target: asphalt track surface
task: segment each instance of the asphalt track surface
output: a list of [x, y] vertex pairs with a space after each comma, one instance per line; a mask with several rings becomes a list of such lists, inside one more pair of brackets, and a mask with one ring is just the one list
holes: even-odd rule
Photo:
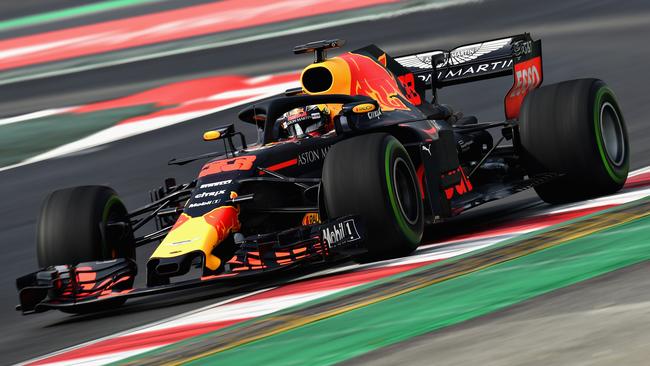
[[[642, 0], [626, 1], [538, 1], [497, 0], [479, 4], [419, 13], [378, 22], [368, 22], [242, 45], [204, 51], [55, 78], [11, 85], [1, 87], [0, 115], [8, 115], [105, 99], [176, 80], [205, 75], [243, 73], [254, 75], [296, 69], [310, 61], [308, 57], [292, 56], [290, 50], [294, 45], [312, 40], [337, 37], [347, 39], [349, 49], [375, 42], [388, 51], [398, 54], [431, 48], [445, 47], [527, 31], [543, 39], [545, 83], [574, 78], [598, 76], [608, 82], [617, 93], [627, 121], [632, 146], [632, 169], [650, 165], [650, 126], [645, 122], [650, 110], [646, 89], [649, 83], [647, 37], [650, 32], [650, 3]], [[201, 163], [172, 168], [166, 165], [168, 158], [206, 152], [212, 147], [200, 141], [202, 131], [217, 124], [235, 121], [237, 111], [226, 111], [70, 156], [34, 164], [0, 173], [0, 196], [3, 200], [0, 212], [0, 294], [0, 321], [3, 331], [0, 335], [0, 363], [13, 363], [210, 304], [230, 296], [217, 290], [193, 291], [179, 295], [133, 301], [119, 311], [91, 316], [70, 316], [55, 311], [25, 318], [13, 310], [16, 300], [14, 279], [36, 268], [35, 249], [35, 222], [42, 199], [51, 190], [74, 185], [103, 184], [115, 187], [130, 208], [146, 203], [148, 189], [158, 185], [168, 176], [174, 176], [180, 181], [192, 179]], [[511, 80], [503, 79], [443, 91], [440, 96], [458, 109], [474, 113], [484, 120], [502, 118], [502, 98]], [[450, 228], [457, 230], [466, 226], [486, 225], [520, 215], [540, 204], [532, 193], [525, 193], [460, 217]], [[513, 314], [531, 308], [552, 313], [562, 310], [562, 302], [548, 303], [542, 298], [511, 310]], [[137, 252], [142, 265], [153, 247], [148, 245]], [[249, 125], [237, 124], [244, 132], [253, 133]], [[580, 296], [597, 296], [598, 291], [586, 291]], [[632, 276], [644, 266], [629, 269]], [[438, 234], [433, 232], [428, 239], [435, 240]], [[584, 286], [599, 286], [598, 280]], [[607, 336], [599, 340], [607, 345]], [[633, 286], [622, 281], [619, 286]], [[500, 322], [497, 317], [486, 322]]]

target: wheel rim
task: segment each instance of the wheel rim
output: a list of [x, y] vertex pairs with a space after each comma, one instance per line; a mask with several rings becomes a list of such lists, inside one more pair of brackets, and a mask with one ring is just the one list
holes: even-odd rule
[[616, 110], [611, 103], [607, 102], [601, 106], [600, 115], [600, 125], [604, 149], [608, 158], [612, 164], [618, 167], [623, 164], [625, 157], [625, 145], [623, 129], [621, 121]]
[[419, 217], [419, 206], [417, 200], [418, 199], [416, 183], [405, 160], [399, 157], [393, 162], [393, 179], [398, 205], [403, 216], [409, 224], [414, 225], [417, 221]]

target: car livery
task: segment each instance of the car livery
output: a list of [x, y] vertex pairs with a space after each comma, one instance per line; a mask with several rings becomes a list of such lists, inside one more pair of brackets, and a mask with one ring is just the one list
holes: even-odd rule
[[[374, 45], [327, 58], [325, 51], [343, 46], [343, 40], [318, 41], [295, 47], [294, 53], [314, 53], [314, 62], [305, 67], [300, 76], [301, 87], [244, 108], [238, 118], [259, 128], [258, 143], [249, 146], [244, 135], [232, 124], [207, 131], [202, 138], [207, 141], [223, 141], [225, 150], [169, 161], [179, 165], [207, 159], [194, 180], [179, 184], [172, 178], [150, 193], [151, 203], [128, 212], [113, 190], [102, 186], [81, 186], [53, 192], [45, 201], [39, 222], [37, 249], [40, 270], [17, 279], [20, 302], [18, 309], [25, 314], [53, 309], [75, 312], [96, 311], [122, 303], [129, 298], [215, 283], [225, 283], [342, 260], [368, 261], [408, 255], [418, 247], [426, 224], [443, 231], [445, 221], [472, 208], [533, 187], [545, 202], [556, 203], [613, 193], [623, 186], [629, 169], [629, 148], [623, 117], [612, 91], [599, 79], [579, 79], [543, 87], [541, 44], [527, 33], [458, 47], [393, 57]], [[511, 74], [514, 83], [504, 96], [504, 121], [482, 122], [439, 102], [438, 89]], [[135, 247], [154, 242], [159, 243], [146, 265], [147, 287], [132, 288], [136, 274]], [[289, 123], [321, 120], [325, 114], [331, 117], [322, 131], [297, 137], [286, 134]], [[155, 231], [140, 233], [148, 222], [155, 222]], [[177, 280], [197, 268], [194, 279]]]

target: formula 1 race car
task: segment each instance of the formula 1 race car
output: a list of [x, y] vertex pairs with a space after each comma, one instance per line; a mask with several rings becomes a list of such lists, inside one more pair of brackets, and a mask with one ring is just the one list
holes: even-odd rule
[[[242, 109], [239, 118], [258, 127], [258, 144], [248, 146], [244, 135], [231, 124], [205, 132], [204, 141], [223, 141], [224, 151], [169, 162], [180, 165], [201, 159], [209, 159], [192, 182], [179, 184], [169, 178], [161, 188], [151, 191], [151, 204], [129, 212], [112, 189], [102, 186], [85, 186], [53, 191], [44, 203], [38, 225], [37, 244], [38, 261], [42, 269], [17, 280], [20, 302], [17, 310], [27, 313], [58, 309], [69, 312], [95, 311], [121, 304], [128, 298], [259, 275], [346, 258], [364, 262], [409, 255], [420, 244], [425, 224], [439, 223], [474, 207], [532, 187], [546, 203], [560, 203], [614, 193], [622, 187], [628, 175], [629, 145], [623, 117], [613, 92], [599, 79], [581, 79], [540, 87], [543, 78], [540, 40], [533, 40], [528, 33], [462, 46], [450, 51], [433, 51], [394, 58], [373, 45], [327, 59], [326, 50], [343, 46], [342, 40], [318, 41], [295, 47], [294, 53], [314, 53], [315, 61], [304, 69], [300, 77], [301, 87]], [[505, 120], [482, 123], [439, 102], [436, 90], [453, 85], [513, 74], [513, 86], [505, 95]], [[133, 288], [136, 273], [135, 248], [151, 242], [161, 242], [146, 264], [147, 288]], [[149, 222], [155, 222], [156, 230], [142, 235], [135, 235]], [[194, 268], [198, 278], [182, 279]]]

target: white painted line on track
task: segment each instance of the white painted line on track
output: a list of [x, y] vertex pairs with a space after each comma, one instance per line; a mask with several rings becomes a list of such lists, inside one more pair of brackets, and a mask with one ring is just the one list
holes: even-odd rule
[[264, 299], [233, 303], [210, 308], [193, 314], [189, 316], [180, 317], [172, 321], [163, 322], [155, 326], [140, 329], [128, 334], [136, 334], [165, 329], [186, 325], [213, 322], [216, 320], [223, 321], [246, 319], [258, 317], [303, 303], [338, 292], [345, 290], [350, 287], [339, 287], [330, 290], [307, 292], [274, 297], [268, 299]]
[[50, 116], [64, 113], [75, 108], [76, 107], [66, 107], [64, 108], [56, 108], [43, 110], [30, 113], [8, 118], [0, 119], [0, 126], [5, 125], [41, 118]]
[[638, 169], [629, 173], [628, 176], [628, 177], [632, 177], [640, 175], [646, 173], [650, 172], [650, 166], [644, 168]]
[[546, 213], [551, 215], [565, 212], [574, 211], [580, 209], [591, 208], [610, 205], [617, 205], [633, 201], [650, 195], [650, 188], [646, 188], [642, 189], [638, 189], [627, 192], [618, 193], [614, 195], [602, 197], [576, 203], [563, 205], [559, 207], [554, 207], [546, 212]]
[[436, 244], [420, 246], [415, 252], [406, 257], [398, 258], [363, 264], [347, 264], [339, 267], [327, 269], [296, 278], [294, 282], [327, 275], [334, 275], [345, 272], [371, 269], [392, 267], [409, 264], [413, 264], [447, 259], [492, 245], [509, 238], [515, 235], [502, 235], [489, 239], [483, 239], [476, 241], [469, 239], [458, 241], [453, 248], [443, 247], [439, 247], [444, 244]]

